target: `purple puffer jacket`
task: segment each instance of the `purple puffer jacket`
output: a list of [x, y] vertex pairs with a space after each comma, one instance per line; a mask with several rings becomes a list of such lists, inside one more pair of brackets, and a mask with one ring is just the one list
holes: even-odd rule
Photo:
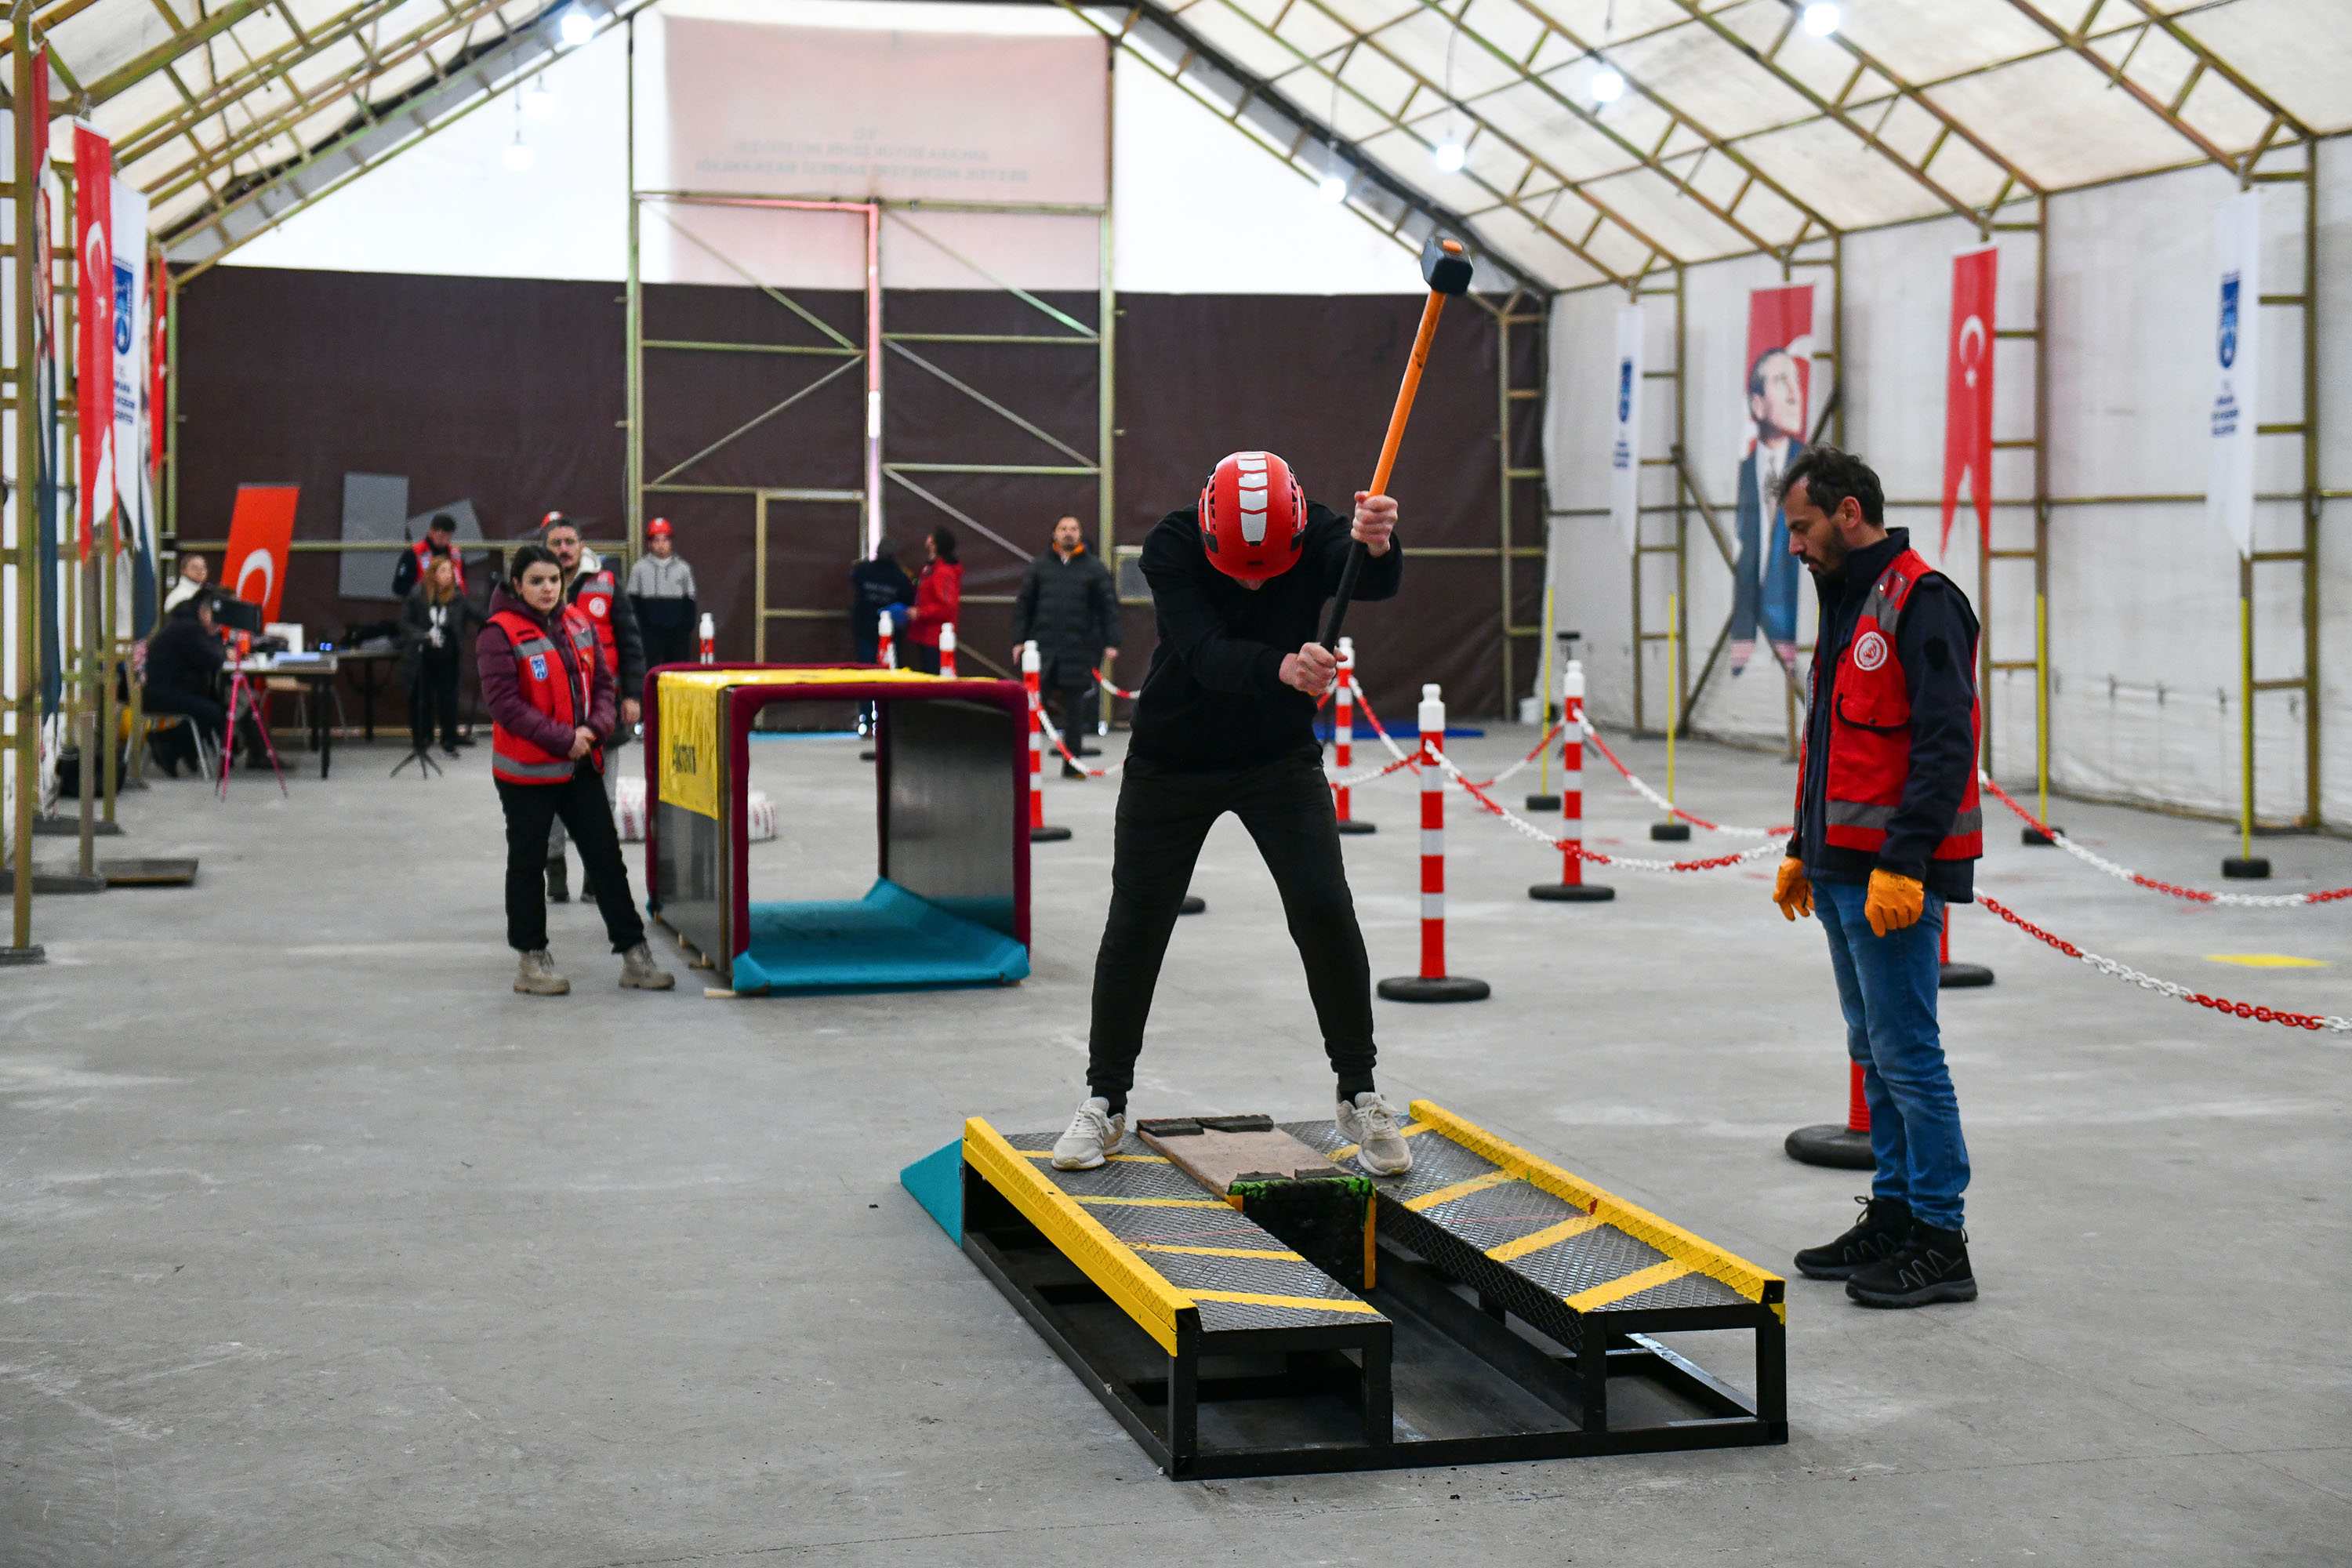
[[[559, 757], [568, 753], [572, 743], [572, 729], [537, 709], [522, 693], [517, 679], [518, 658], [507, 632], [494, 618], [486, 621], [477, 641], [477, 665], [482, 694], [495, 724]], [[601, 740], [611, 735], [616, 713], [614, 673], [601, 658], [594, 658], [590, 712], [582, 722]], [[492, 592], [488, 612], [493, 618], [501, 612], [513, 612], [544, 628], [569, 673], [577, 671], [574, 650], [559, 627], [500, 585]]]

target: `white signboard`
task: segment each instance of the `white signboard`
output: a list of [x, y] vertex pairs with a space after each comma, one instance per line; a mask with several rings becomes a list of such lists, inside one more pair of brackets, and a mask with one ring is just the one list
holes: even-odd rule
[[2216, 313], [2210, 351], [2213, 356], [2214, 389], [2210, 413], [2211, 466], [2208, 499], [2208, 518], [2228, 534], [2242, 557], [2252, 553], [2256, 441], [2261, 223], [2260, 191], [2252, 188], [2222, 203], [2218, 210]]
[[1630, 553], [1637, 547], [1641, 466], [1641, 427], [1643, 388], [1643, 311], [1639, 304], [1628, 302], [1618, 311], [1612, 407], [1613, 416], [1610, 460], [1610, 512]]

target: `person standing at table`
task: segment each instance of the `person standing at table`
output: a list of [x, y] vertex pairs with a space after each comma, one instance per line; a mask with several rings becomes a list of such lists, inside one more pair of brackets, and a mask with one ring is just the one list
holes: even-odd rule
[[908, 668], [932, 674], [940, 673], [940, 628], [958, 621], [962, 569], [957, 559], [957, 538], [946, 525], [939, 525], [926, 538], [927, 563], [917, 581], [914, 605], [908, 619]]
[[541, 875], [551, 823], [562, 822], [579, 846], [614, 952], [624, 957], [619, 984], [624, 988], [670, 990], [675, 979], [652, 959], [631, 893], [611, 805], [599, 777], [611, 765], [603, 747], [616, 721], [615, 683], [587, 614], [564, 601], [564, 571], [554, 551], [530, 543], [514, 552], [511, 583], [493, 590], [489, 616], [477, 641], [478, 669], [493, 723], [492, 770], [504, 816], [508, 848], [505, 889], [508, 944], [520, 954], [514, 990], [529, 994], [566, 994], [570, 984], [551, 963]]
[[[1076, 516], [1064, 516], [1055, 524], [1048, 552], [1033, 558], [1014, 604], [1014, 668], [1018, 668], [1021, 645], [1035, 640], [1041, 659], [1041, 698], [1066, 736], [1073, 754], [1085, 754], [1083, 733], [1093, 726], [1087, 716], [1096, 691], [1095, 670], [1116, 651], [1118, 600], [1110, 572], [1085, 548], [1082, 526]], [[1064, 758], [1063, 776], [1082, 779], [1088, 776], [1074, 761]]]
[[449, 555], [435, 555], [425, 563], [420, 581], [402, 606], [401, 626], [405, 647], [413, 749], [421, 755], [430, 748], [437, 711], [443, 753], [452, 758], [458, 756], [457, 711], [463, 642], [468, 624], [478, 616], [457, 584], [456, 561]]
[[182, 604], [198, 595], [207, 587], [209, 576], [208, 562], [205, 556], [192, 553], [181, 557], [178, 563], [180, 575], [166, 594], [162, 608], [166, 616]]
[[667, 519], [656, 518], [646, 526], [647, 553], [638, 559], [627, 575], [626, 595], [643, 637], [646, 668], [692, 662], [697, 658], [698, 595], [692, 566], [676, 553], [671, 525]]
[[[541, 542], [554, 555], [562, 570], [563, 598], [586, 615], [608, 669], [615, 674], [619, 718], [605, 743], [614, 749], [626, 744], [641, 717], [641, 696], [646, 666], [639, 626], [628, 597], [620, 592], [614, 573], [585, 544], [577, 524], [561, 512], [549, 512], [539, 529]], [[566, 835], [562, 819], [551, 821], [545, 866], [548, 900], [558, 903], [569, 901], [563, 847]], [[610, 766], [602, 771], [602, 784], [608, 805], [614, 801], [617, 773]], [[592, 870], [583, 863], [583, 900], [595, 898]]]

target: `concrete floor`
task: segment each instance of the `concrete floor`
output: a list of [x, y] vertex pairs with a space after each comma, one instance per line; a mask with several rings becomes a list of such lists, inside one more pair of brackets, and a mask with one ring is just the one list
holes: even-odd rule
[[[2109, 980], [1964, 910], [1954, 954], [1997, 969], [1994, 989], [1948, 994], [1944, 1019], [1977, 1170], [1969, 1213], [1982, 1300], [1909, 1314], [1864, 1311], [1830, 1284], [1790, 1283], [1791, 1442], [1765, 1449], [1258, 1482], [1169, 1484], [896, 1184], [897, 1170], [982, 1113], [1008, 1131], [1058, 1127], [1080, 1092], [1090, 963], [1107, 896], [1112, 784], [1051, 784], [1048, 814], [1077, 837], [1037, 848], [1035, 975], [1004, 993], [740, 1002], [618, 992], [591, 911], [556, 910], [555, 952], [577, 989], [561, 1001], [513, 996], [499, 910], [499, 829], [483, 749], [430, 784], [383, 777], [396, 752], [351, 746], [331, 783], [237, 778], [227, 804], [184, 782], [127, 798], [121, 853], [201, 855], [198, 887], [39, 901], [46, 968], [0, 972], [0, 1564], [425, 1564], [1326, 1563], [2313, 1563], [2352, 1560], [2345, 1041], [2225, 1019]], [[1614, 904], [1538, 905], [1523, 897], [1557, 862], [1454, 798], [1452, 967], [1493, 982], [1491, 1002], [1442, 1009], [1380, 1004], [1385, 1089], [1439, 1101], [1768, 1267], [1843, 1226], [1865, 1179], [1787, 1161], [1786, 1131], [1843, 1115], [1845, 1063], [1822, 936], [1769, 906], [1768, 868], [1682, 878], [1616, 874]], [[1329, 1087], [1268, 879], [1230, 819], [1213, 835], [1163, 981], [1137, 1110], [1328, 1114]], [[2122, 887], [2018, 837], [1998, 812], [1983, 885], [2053, 931], [2156, 974], [2296, 1009], [2352, 1014], [2352, 906], [2242, 913], [2184, 905]], [[788, 834], [761, 861], [811, 891], [861, 889], [870, 868], [870, 774], [840, 742], [757, 746]], [[1377, 975], [1411, 973], [1416, 955], [1413, 796], [1392, 780], [1358, 796], [1382, 831], [1347, 847]], [[2219, 826], [2068, 804], [2059, 819], [2113, 856], [2166, 879], [2211, 886], [2232, 838]], [[1696, 745], [1682, 751], [1685, 800], [1734, 823], [1779, 820], [1792, 774], [1778, 759]], [[2352, 844], [2272, 841], [2282, 889], [2352, 883]], [[1650, 854], [1637, 798], [1599, 787], [1587, 800], [1595, 837]], [[1525, 750], [1523, 730], [1454, 743], [1474, 768]], [[2208, 952], [2318, 957], [2332, 969], [2223, 968]]]

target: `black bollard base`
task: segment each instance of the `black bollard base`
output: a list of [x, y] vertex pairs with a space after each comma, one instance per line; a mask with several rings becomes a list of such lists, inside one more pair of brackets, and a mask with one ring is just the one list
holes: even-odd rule
[[1678, 820], [1654, 824], [1650, 826], [1649, 835], [1654, 841], [1671, 842], [1685, 842], [1691, 837], [1690, 826]]
[[[2055, 847], [2056, 841], [2050, 834], [2046, 834], [2039, 828], [2029, 826], [2021, 830], [2021, 843], [2027, 847]], [[2054, 833], [2063, 833], [2063, 827], [2053, 824], [2051, 830]]]
[[1376, 824], [1366, 821], [1351, 819], [1336, 823], [1337, 830], [1343, 835], [1369, 835], [1377, 831]]
[[40, 943], [23, 947], [0, 947], [0, 966], [21, 966], [46, 963], [46, 950]]
[[1032, 843], [1066, 841], [1072, 837], [1072, 830], [1066, 826], [1036, 826], [1029, 828], [1029, 837]]
[[1180, 904], [1179, 915], [1192, 915], [1205, 912], [1207, 907], [1204, 900], [1195, 895], [1186, 894]]
[[870, 763], [877, 760], [877, 752], [871, 748], [862, 750], [858, 754], [858, 761]]
[[1834, 1123], [1801, 1128], [1787, 1135], [1783, 1150], [1791, 1159], [1813, 1165], [1846, 1169], [1870, 1170], [1876, 1167], [1868, 1133]]
[[1986, 987], [1994, 984], [1994, 973], [1989, 967], [1972, 963], [1947, 962], [1941, 964], [1939, 973], [1939, 989]]
[[1530, 794], [1525, 797], [1525, 809], [1531, 812], [1559, 812], [1561, 808], [1561, 798], [1555, 795]]
[[1614, 895], [1613, 888], [1586, 883], [1573, 884], [1538, 884], [1528, 888], [1528, 897], [1542, 901], [1598, 902], [1613, 900]]
[[[108, 883], [102, 875], [75, 871], [55, 871], [36, 868], [31, 879], [31, 891], [37, 895], [71, 895], [94, 894], [104, 891]], [[13, 868], [0, 869], [0, 893], [13, 894], [16, 886]]]
[[2226, 879], [2267, 879], [2271, 874], [2271, 864], [2266, 858], [2254, 857], [2251, 858], [2227, 858], [2221, 863], [2221, 873]]
[[1382, 979], [1376, 987], [1378, 995], [1384, 999], [1419, 1003], [1441, 1003], [1465, 1002], [1486, 999], [1490, 995], [1490, 985], [1482, 980], [1457, 976], [1428, 977], [1405, 976]]

